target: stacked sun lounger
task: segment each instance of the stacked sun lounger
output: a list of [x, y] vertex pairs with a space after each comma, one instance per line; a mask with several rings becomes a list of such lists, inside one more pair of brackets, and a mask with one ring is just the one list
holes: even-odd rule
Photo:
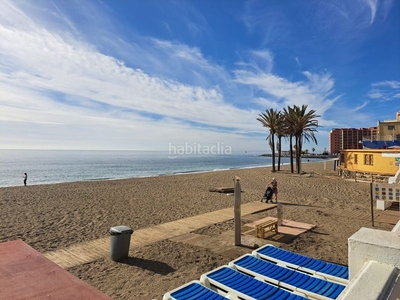
[[276, 263], [280, 265], [307, 273], [325, 278], [328, 280], [347, 285], [348, 281], [348, 267], [324, 261], [299, 254], [276, 247], [268, 244], [253, 251], [253, 255]]
[[307, 299], [293, 292], [293, 293], [286, 290], [257, 279], [237, 271], [227, 266], [222, 266], [210, 272], [206, 273], [201, 276], [200, 280], [204, 285], [213, 289], [221, 293], [225, 292], [229, 295], [235, 296], [241, 299], [247, 299], [251, 300], [256, 299], [273, 299], [298, 300]]
[[264, 281], [289, 290], [298, 292], [309, 297], [317, 299], [336, 299], [344, 289], [345, 285], [329, 281], [306, 274], [289, 268], [283, 267], [278, 265], [256, 257], [252, 255], [247, 254], [229, 263], [229, 266], [251, 276]]
[[163, 300], [168, 300], [172, 299], [179, 300], [197, 299], [200, 300], [224, 300], [228, 299], [219, 294], [212, 290], [206, 287], [199, 281], [194, 280], [165, 294], [164, 295]]
[[311, 299], [336, 299], [348, 284], [348, 267], [326, 262], [281, 249], [271, 245], [266, 245], [256, 250], [251, 254], [244, 255], [226, 265], [201, 275], [200, 281], [192, 281], [165, 294], [162, 300], [214, 299], [216, 300], [231, 299], [281, 299], [288, 300]]

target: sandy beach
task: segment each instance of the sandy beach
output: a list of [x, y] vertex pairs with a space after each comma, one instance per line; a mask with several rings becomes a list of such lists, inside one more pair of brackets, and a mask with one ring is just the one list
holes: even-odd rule
[[[270, 168], [259, 168], [121, 180], [84, 182], [18, 187], [0, 188], [0, 242], [21, 239], [42, 253], [64, 248], [78, 243], [106, 237], [111, 226], [127, 225], [135, 230], [233, 206], [233, 196], [208, 191], [216, 187], [233, 187], [233, 178], [239, 175], [242, 188], [242, 203], [259, 201], [268, 182], [274, 177], [278, 179], [279, 189], [278, 199], [283, 205], [285, 219], [314, 224], [316, 228], [289, 242], [278, 244], [283, 248], [336, 263], [347, 265], [347, 239], [362, 227], [372, 227], [370, 218], [353, 218], [321, 212], [327, 209], [336, 209], [350, 212], [357, 211], [370, 214], [370, 183], [350, 181], [340, 178], [334, 170], [332, 161], [303, 164], [304, 175], [291, 174], [289, 166], [285, 165], [280, 172], [272, 173]], [[218, 254], [206, 248], [192, 246], [168, 240], [164, 240], [155, 244], [130, 250], [129, 259], [126, 263], [116, 263], [107, 258], [68, 269], [73, 274], [115, 299], [161, 299], [164, 293], [194, 279], [199, 279], [201, 274], [226, 263], [235, 258], [234, 253]], [[214, 236], [233, 229], [232, 221], [202, 229], [199, 233]], [[376, 223], [375, 228], [391, 231], [393, 224]], [[260, 219], [272, 212], [261, 212]]]

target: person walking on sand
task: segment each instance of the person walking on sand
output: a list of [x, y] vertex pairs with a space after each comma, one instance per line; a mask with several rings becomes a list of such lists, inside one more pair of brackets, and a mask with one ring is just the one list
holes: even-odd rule
[[[276, 178], [274, 178], [276, 177], [272, 178], [272, 180], [270, 184], [272, 187], [272, 194], [275, 195], [275, 200], [277, 203], [277, 199], [278, 187], [277, 189], [278, 184]], [[272, 199], [271, 200], [272, 202]]]
[[23, 183], [24, 181], [24, 186], [28, 185], [27, 184], [27, 173], [24, 173], [24, 179]]

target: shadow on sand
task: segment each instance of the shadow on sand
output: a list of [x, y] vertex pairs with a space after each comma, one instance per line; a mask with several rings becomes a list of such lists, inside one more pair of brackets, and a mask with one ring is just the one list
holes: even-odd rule
[[166, 263], [154, 260], [150, 260], [139, 258], [133, 257], [129, 257], [120, 262], [131, 266], [134, 266], [151, 271], [151, 272], [156, 273], [162, 275], [167, 275], [175, 271], [177, 271]]
[[293, 242], [297, 237], [296, 235], [284, 234], [278, 233], [274, 233], [270, 232], [272, 233], [264, 239], [280, 243], [289, 244], [293, 243]]
[[[278, 202], [281, 204], [287, 206], [297, 206], [301, 207], [316, 208], [325, 208], [327, 207], [321, 206], [312, 205], [304, 204], [293, 203], [283, 202]], [[274, 203], [275, 205], [275, 202]]]

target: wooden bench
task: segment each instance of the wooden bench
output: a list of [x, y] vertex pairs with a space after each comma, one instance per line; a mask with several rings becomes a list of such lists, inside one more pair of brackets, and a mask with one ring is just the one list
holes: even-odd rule
[[278, 232], [278, 225], [276, 220], [268, 220], [268, 221], [255, 225], [255, 235], [256, 237], [265, 238], [265, 234], [269, 231], [273, 231]]

